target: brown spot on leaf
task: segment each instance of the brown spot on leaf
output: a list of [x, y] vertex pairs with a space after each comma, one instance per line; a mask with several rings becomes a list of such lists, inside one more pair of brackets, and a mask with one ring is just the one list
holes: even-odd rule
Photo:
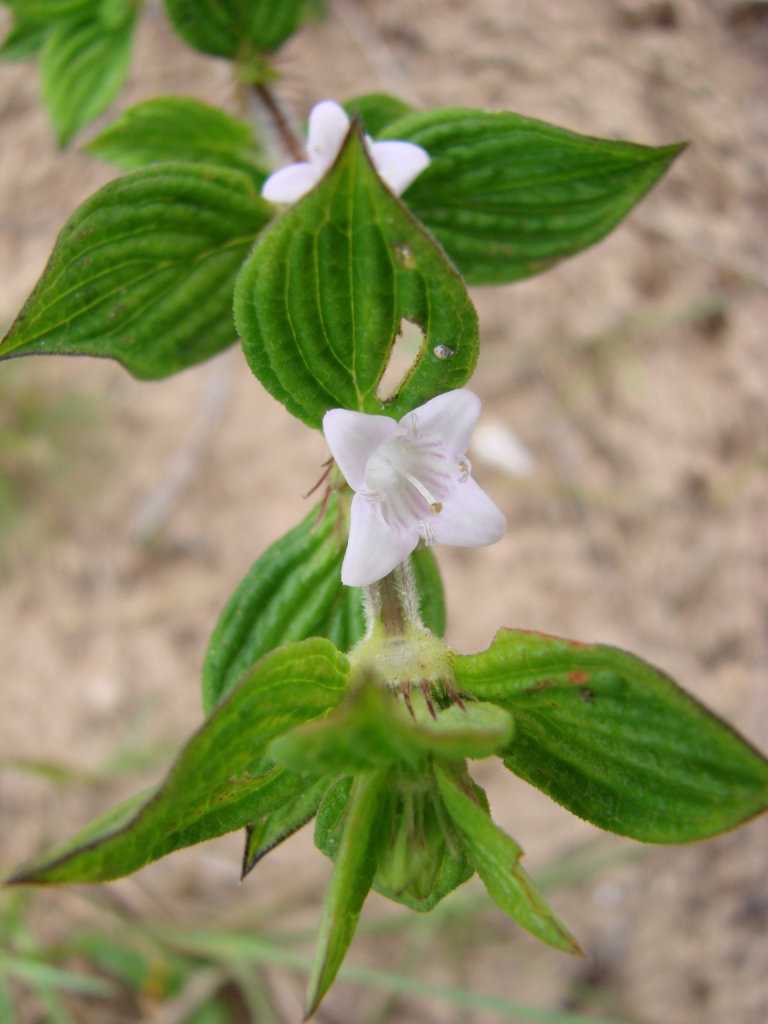
[[569, 672], [567, 677], [569, 682], [573, 685], [580, 685], [589, 681], [590, 673], [585, 670], [575, 670], [570, 672]]

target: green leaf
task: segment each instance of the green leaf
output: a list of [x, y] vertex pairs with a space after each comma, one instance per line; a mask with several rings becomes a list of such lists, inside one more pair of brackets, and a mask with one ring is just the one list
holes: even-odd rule
[[[439, 393], [464, 385], [473, 371], [478, 350], [477, 317], [462, 281], [441, 251], [382, 182], [371, 165], [358, 128], [353, 126], [334, 166], [318, 186], [284, 214], [261, 237], [238, 279], [235, 295], [235, 319], [249, 366], [271, 394], [311, 427], [319, 427], [326, 410], [339, 407], [399, 417]], [[415, 362], [391, 396], [376, 397], [403, 318], [419, 325], [426, 336]]]
[[735, 827], [768, 808], [768, 761], [733, 730], [676, 685], [668, 676], [632, 655], [608, 646], [581, 644], [537, 633], [501, 630], [489, 650], [470, 657], [456, 657], [454, 665], [460, 689], [512, 711], [516, 727], [514, 740], [502, 754], [507, 767], [579, 816], [606, 830], [647, 842], [676, 843], [705, 838]]
[[332, 493], [323, 516], [319, 518], [320, 506], [315, 506], [300, 524], [271, 546], [254, 564], [227, 604], [212, 634], [204, 664], [202, 678], [203, 702], [206, 713], [239, 682], [245, 672], [261, 657], [276, 646], [315, 635], [329, 635], [335, 623], [334, 615], [343, 599], [340, 571], [346, 540], [346, 510], [338, 495]]
[[95, 15], [98, 9], [100, 0], [7, 0], [16, 20], [31, 24], [46, 25], [54, 22]]
[[295, 793], [290, 800], [276, 810], [269, 813], [247, 826], [241, 878], [244, 878], [255, 866], [262, 857], [306, 824], [314, 817], [331, 781], [328, 777], [324, 777], [314, 781], [297, 780]]
[[[475, 873], [465, 854], [459, 837], [445, 808], [431, 770], [411, 772], [399, 766], [388, 772], [376, 832], [378, 870], [372, 887], [381, 894], [418, 912], [429, 912], [447, 895]], [[317, 816], [315, 831], [315, 846], [329, 858], [335, 859], [341, 840], [353, 778], [348, 776], [338, 780], [325, 794]]]
[[33, 354], [68, 354], [106, 356], [119, 360], [134, 376], [143, 379], [159, 379], [206, 359], [235, 341], [231, 304], [234, 278], [254, 239], [271, 215], [267, 204], [255, 193], [252, 181], [245, 174], [227, 169], [168, 163], [135, 172], [106, 185], [78, 209], [61, 232], [43, 275], [0, 347], [0, 358]]
[[[558, 1011], [518, 1002], [490, 994], [429, 983], [420, 977], [346, 963], [340, 968], [339, 977], [350, 983], [373, 988], [399, 995], [433, 1001], [440, 1000], [459, 1009], [495, 1014], [516, 1021], [530, 1021], [539, 1024], [623, 1024], [613, 1018], [587, 1016], [570, 1011]], [[270, 965], [293, 971], [308, 972], [311, 967], [310, 958], [275, 941], [273, 936], [267, 937], [233, 931], [193, 932], [189, 929], [166, 929], [161, 930], [163, 938], [176, 949], [196, 958]]]
[[524, 928], [550, 945], [569, 953], [582, 954], [579, 945], [546, 904], [530, 878], [518, 862], [523, 852], [518, 844], [493, 823], [487, 810], [479, 801], [478, 787], [473, 784], [464, 767], [450, 764], [435, 764], [434, 770], [439, 788], [449, 814], [463, 835], [468, 855], [490, 895], [500, 908]]
[[[348, 497], [332, 493], [321, 518], [319, 505], [312, 509], [303, 522], [274, 543], [253, 565], [230, 599], [213, 631], [204, 663], [202, 677], [203, 706], [206, 713], [237, 684], [245, 672], [264, 654], [279, 645], [313, 636], [327, 637], [342, 651], [349, 651], [364, 633], [364, 621], [361, 589], [344, 587], [341, 582], [340, 571], [348, 536]], [[413, 554], [412, 561], [417, 588], [422, 599], [422, 615], [427, 626], [442, 637], [445, 625], [445, 606], [441, 578], [433, 553], [426, 548]]]
[[243, 827], [258, 820], [294, 799], [297, 790], [306, 783], [274, 766], [266, 751], [270, 741], [288, 729], [334, 707], [346, 687], [349, 668], [346, 659], [327, 640], [315, 639], [282, 648], [265, 657], [208, 719], [181, 752], [164, 782], [148, 794], [140, 794], [108, 812], [61, 846], [15, 871], [11, 883], [99, 882], [127, 875], [170, 852]]
[[34, 56], [42, 46], [48, 31], [47, 26], [24, 21], [16, 21], [0, 47], [0, 60], [11, 62], [22, 61]]
[[249, 49], [263, 54], [276, 50], [296, 31], [302, 20], [307, 0], [165, 0], [167, 13], [179, 35], [192, 47], [206, 53], [233, 59]]
[[9, 983], [0, 971], [0, 1024], [17, 1024], [19, 1019], [14, 1005], [15, 1001]]
[[437, 560], [431, 548], [421, 547], [411, 554], [411, 565], [420, 601], [420, 615], [425, 625], [438, 637], [444, 637], [446, 625], [446, 610], [444, 590]]
[[346, 813], [342, 838], [335, 859], [333, 871], [323, 904], [313, 971], [309, 982], [306, 1005], [306, 1018], [313, 1014], [336, 976], [352, 939], [364, 901], [370, 889], [376, 870], [374, 826], [376, 822], [382, 798], [383, 772], [370, 772], [359, 776], [354, 780]]
[[259, 147], [251, 126], [220, 110], [187, 97], [166, 96], [152, 99], [127, 109], [103, 132], [83, 147], [84, 151], [128, 171], [138, 169], [150, 164], [172, 161], [230, 167], [252, 175], [259, 189], [266, 175], [258, 166]]
[[55, 989], [77, 993], [78, 995], [107, 997], [115, 994], [114, 986], [106, 980], [99, 978], [58, 968], [32, 957], [14, 956], [0, 951], [0, 975], [6, 975], [43, 989]]
[[413, 142], [428, 150], [432, 163], [407, 190], [402, 199], [443, 246], [469, 284], [497, 284], [531, 276], [588, 247], [607, 235], [655, 184], [683, 148], [680, 144], [657, 148], [586, 137], [517, 114], [446, 108], [425, 113], [416, 113], [388, 125], [382, 137]]
[[372, 93], [359, 96], [351, 99], [341, 104], [351, 119], [356, 116], [360, 119], [364, 132], [374, 138], [378, 137], [388, 125], [414, 112], [414, 108], [395, 97], [384, 93]]
[[170, 997], [178, 992], [184, 980], [187, 962], [176, 954], [165, 950], [155, 941], [150, 938], [148, 930], [140, 924], [136, 933], [121, 930], [117, 937], [108, 934], [103, 930], [85, 931], [67, 935], [67, 950], [85, 959], [101, 973], [119, 981], [124, 985], [138, 993], [152, 991], [157, 1002]]
[[128, 20], [113, 27], [97, 19], [68, 21], [56, 24], [47, 35], [42, 49], [40, 62], [42, 98], [51, 119], [59, 144], [64, 147], [74, 135], [108, 107], [122, 86], [128, 71], [136, 8]]
[[468, 703], [465, 710], [456, 704], [436, 712], [436, 719], [432, 718], [420, 693], [411, 690], [412, 714], [377, 682], [365, 677], [346, 697], [334, 712], [316, 721], [298, 727], [278, 737], [270, 747], [270, 753], [279, 764], [292, 771], [317, 775], [368, 771], [402, 762], [418, 767], [432, 754], [448, 758], [481, 758], [490, 756], [506, 747], [513, 732], [512, 716], [502, 708], [487, 703]]

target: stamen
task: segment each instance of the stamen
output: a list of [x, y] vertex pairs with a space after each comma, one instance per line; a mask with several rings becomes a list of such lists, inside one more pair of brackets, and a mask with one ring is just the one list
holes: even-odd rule
[[419, 519], [418, 522], [418, 529], [420, 534], [423, 538], [427, 547], [432, 546], [436, 543], [436, 535], [433, 527], [432, 527], [423, 520]]
[[363, 487], [361, 487], [357, 493], [368, 502], [376, 504], [383, 502], [385, 498], [384, 493], [380, 490], [374, 490]]
[[419, 493], [423, 496], [430, 506], [430, 511], [434, 514], [439, 513], [442, 509], [442, 504], [438, 502], [425, 486], [414, 476], [401, 468], [397, 467], [398, 472], [414, 486]]
[[459, 478], [459, 483], [465, 483], [470, 477], [472, 468], [469, 460], [464, 456], [457, 460], [459, 468], [461, 469], [461, 474]]
[[413, 443], [419, 439], [418, 421], [415, 414], [411, 413], [401, 421], [400, 427], [405, 426], [405, 432], [404, 436], [407, 441]]

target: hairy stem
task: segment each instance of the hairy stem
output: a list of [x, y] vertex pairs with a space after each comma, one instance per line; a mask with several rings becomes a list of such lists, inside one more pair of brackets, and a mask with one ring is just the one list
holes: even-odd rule
[[375, 622], [380, 622], [386, 636], [392, 637], [405, 635], [410, 625], [424, 629], [419, 612], [419, 599], [409, 558], [381, 580], [365, 588], [365, 602], [369, 631]]

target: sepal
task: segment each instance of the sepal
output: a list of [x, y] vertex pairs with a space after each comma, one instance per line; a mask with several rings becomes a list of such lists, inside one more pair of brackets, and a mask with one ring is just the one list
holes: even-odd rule
[[478, 799], [478, 787], [470, 779], [465, 767], [459, 763], [436, 763], [434, 769], [439, 790], [451, 818], [460, 831], [469, 861], [477, 871], [493, 901], [522, 927], [543, 941], [565, 952], [583, 956], [579, 944], [547, 905], [530, 878], [519, 863], [522, 848], [491, 821], [486, 801]]

